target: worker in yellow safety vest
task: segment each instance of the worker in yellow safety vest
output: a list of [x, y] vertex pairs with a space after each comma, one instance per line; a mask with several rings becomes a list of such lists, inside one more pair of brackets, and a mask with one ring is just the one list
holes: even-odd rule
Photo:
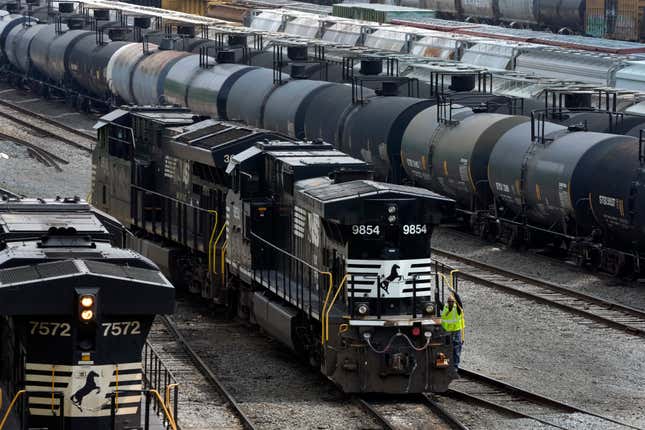
[[464, 335], [465, 323], [463, 305], [460, 297], [456, 292], [448, 297], [447, 303], [443, 307], [441, 314], [441, 323], [443, 328], [452, 335], [453, 353], [453, 363], [455, 371], [458, 371], [463, 343], [464, 343]]

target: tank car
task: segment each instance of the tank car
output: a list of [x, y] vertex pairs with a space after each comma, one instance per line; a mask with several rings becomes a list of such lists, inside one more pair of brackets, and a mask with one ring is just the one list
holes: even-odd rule
[[[329, 143], [292, 141], [276, 133], [213, 120], [198, 122], [188, 110], [131, 108], [105, 117], [99, 128], [99, 141], [94, 154], [95, 177], [93, 185], [99, 207], [128, 222], [136, 235], [130, 244], [156, 260], [175, 279], [214, 301], [236, 307], [239, 314], [256, 322], [276, 338], [321, 367], [321, 372], [347, 392], [406, 392], [445, 391], [452, 377], [450, 339], [437, 320], [440, 292], [431, 261], [429, 244], [434, 226], [453, 212], [454, 202], [424, 189], [374, 182], [369, 164], [338, 151]], [[130, 145], [128, 150], [117, 150], [116, 145]]]
[[[0, 369], [0, 385], [15, 401], [6, 410], [9, 428], [124, 429], [141, 427], [142, 375], [142, 349], [155, 315], [172, 313], [174, 309], [174, 288], [151, 261], [131, 251], [119, 248], [125, 230], [112, 218], [96, 212], [87, 204], [77, 199], [23, 199], [4, 196], [0, 204]], [[22, 413], [16, 413], [16, 403], [25, 405]]]

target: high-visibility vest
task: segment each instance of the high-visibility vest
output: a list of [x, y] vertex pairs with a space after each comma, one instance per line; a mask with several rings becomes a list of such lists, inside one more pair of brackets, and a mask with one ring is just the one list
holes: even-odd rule
[[463, 311], [460, 313], [457, 312], [457, 306], [458, 305], [454, 304], [452, 310], [449, 311], [448, 305], [444, 305], [441, 315], [442, 322], [441, 323], [443, 328], [448, 332], [454, 332], [462, 330], [465, 327], [463, 315]]

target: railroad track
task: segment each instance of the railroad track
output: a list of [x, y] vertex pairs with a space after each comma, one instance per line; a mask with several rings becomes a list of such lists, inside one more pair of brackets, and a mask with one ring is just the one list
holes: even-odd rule
[[[427, 414], [431, 415], [435, 422], [433, 423], [432, 428], [438, 429], [467, 430], [469, 429], [456, 417], [435, 401], [427, 394], [420, 394], [405, 397], [401, 399], [406, 402], [409, 400], [412, 404], [425, 406]], [[397, 426], [391, 419], [369, 400], [360, 396], [355, 396], [353, 399], [354, 403], [370, 416], [386, 430], [397, 430]], [[430, 425], [429, 421], [426, 417], [420, 420], [425, 425]]]
[[[256, 430], [256, 426], [242, 409], [236, 400], [208, 365], [191, 346], [182, 334], [172, 318], [167, 316], [159, 316], [160, 319], [167, 332], [174, 340], [180, 348], [172, 351], [164, 350], [164, 360], [168, 354], [173, 361], [181, 361], [188, 357], [191, 362], [197, 367], [203, 378], [207, 380], [211, 386], [217, 390], [229, 407], [229, 409], [239, 421], [239, 426], [244, 429], [249, 430]], [[154, 332], [152, 335], [152, 341], [156, 340]], [[185, 383], [190, 383], [190, 380], [179, 381]]]
[[0, 116], [22, 126], [39, 132], [45, 135], [51, 136], [62, 142], [73, 146], [87, 152], [91, 152], [96, 139], [96, 135], [80, 130], [76, 129], [47, 116], [30, 110], [9, 101], [0, 99]]
[[580, 292], [570, 288], [540, 279], [507, 270], [498, 266], [478, 261], [442, 249], [432, 248], [435, 258], [452, 270], [458, 270], [460, 278], [498, 289], [553, 306], [586, 318], [606, 326], [621, 330], [627, 333], [641, 337], [645, 337], [645, 311], [627, 306], [592, 295]]
[[579, 428], [605, 428], [611, 425], [619, 425], [628, 428], [639, 429], [639, 428], [623, 422], [532, 392], [517, 387], [479, 373], [463, 369], [459, 370], [460, 378], [452, 383], [450, 390], [444, 395], [484, 407], [512, 417], [529, 419], [555, 428], [568, 429], [572, 427]]
[[64, 170], [59, 166], [62, 164], [69, 164], [68, 161], [51, 152], [15, 135], [0, 132], [0, 139], [8, 140], [24, 147], [28, 150], [29, 154], [47, 167], [51, 167], [60, 172]]

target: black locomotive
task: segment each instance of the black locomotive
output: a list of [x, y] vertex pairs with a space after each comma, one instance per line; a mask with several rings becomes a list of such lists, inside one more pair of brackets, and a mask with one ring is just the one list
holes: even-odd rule
[[142, 348], [155, 315], [172, 313], [174, 309], [174, 288], [151, 261], [133, 252], [113, 246], [123, 240], [124, 229], [111, 217], [93, 211], [88, 204], [77, 199], [22, 199], [5, 195], [0, 203], [0, 384], [4, 405], [0, 428], [119, 429], [136, 428], [141, 425], [142, 377]]
[[319, 365], [322, 372], [347, 392], [403, 393], [446, 390], [451, 379], [451, 338], [440, 325], [438, 303], [442, 299], [430, 257], [431, 229], [454, 210], [453, 201], [423, 189], [372, 181], [371, 166], [322, 142], [299, 142], [272, 132], [211, 120], [197, 121], [197, 117], [181, 109], [134, 108], [114, 112], [101, 119], [98, 144], [94, 153], [95, 176], [93, 188], [95, 205], [130, 225], [135, 236], [129, 244], [154, 259], [176, 279], [206, 297], [238, 309], [238, 314], [252, 319], [284, 343]]
[[[320, 46], [274, 42], [270, 50], [253, 52], [253, 35], [217, 33], [214, 49], [195, 54], [173, 50], [172, 37], [162, 37], [157, 44], [98, 41], [91, 50], [91, 36], [71, 37], [56, 24], [36, 24], [25, 30], [20, 17], [8, 15], [0, 21], [0, 45], [4, 56], [5, 76], [63, 93], [87, 107], [92, 100], [147, 105], [169, 103], [189, 107], [194, 113], [282, 132], [297, 139], [323, 139], [346, 153], [371, 163], [378, 178], [394, 183], [416, 184], [457, 200], [462, 220], [482, 236], [496, 238], [512, 244], [554, 245], [582, 264], [616, 273], [642, 273], [644, 247], [642, 174], [645, 152], [639, 133], [645, 122], [641, 118], [603, 112], [573, 112], [530, 119], [510, 101], [490, 95], [486, 71], [468, 71], [456, 66], [433, 68], [426, 90], [413, 91], [410, 98], [405, 90], [417, 88], [415, 79], [402, 79], [391, 72], [391, 59], [357, 58], [344, 60], [336, 83], [306, 79], [321, 71], [321, 76], [333, 76], [320, 55]], [[608, 169], [615, 171], [619, 185], [608, 187], [594, 173]], [[509, 159], [499, 143], [507, 138], [519, 143]], [[44, 53], [56, 67], [42, 68]], [[17, 54], [27, 51], [28, 61], [16, 62]], [[620, 117], [619, 124], [607, 126], [608, 117]], [[247, 62], [272, 65], [271, 70]], [[500, 182], [500, 177], [511, 171], [515, 173]]]

